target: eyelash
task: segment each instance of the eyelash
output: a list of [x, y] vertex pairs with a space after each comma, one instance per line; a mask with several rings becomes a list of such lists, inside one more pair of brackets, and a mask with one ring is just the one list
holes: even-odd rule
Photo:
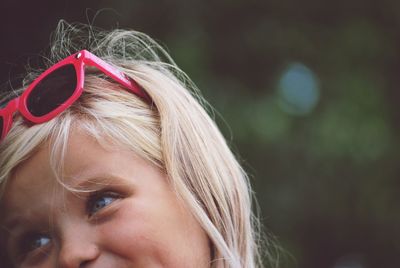
[[[90, 217], [92, 217], [100, 211], [108, 206], [117, 200], [121, 198], [121, 195], [113, 191], [106, 191], [102, 190], [95, 192], [91, 193], [87, 199], [86, 204], [86, 212], [90, 219]], [[103, 206], [99, 207], [96, 208], [96, 202], [100, 201], [102, 198], [103, 200], [108, 199], [108, 204], [107, 201], [102, 203]]]
[[[22, 235], [18, 242], [18, 259], [23, 260], [29, 257], [31, 262], [37, 262], [43, 258], [49, 251], [52, 242], [51, 237], [47, 232], [41, 232], [29, 231]], [[43, 238], [47, 239], [47, 244], [43, 246], [36, 247], [35, 242], [39, 241], [43, 242]]]

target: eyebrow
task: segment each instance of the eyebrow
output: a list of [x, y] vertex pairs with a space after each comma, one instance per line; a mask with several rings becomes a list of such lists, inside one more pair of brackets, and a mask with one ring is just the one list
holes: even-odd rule
[[99, 189], [105, 186], [121, 186], [130, 185], [132, 182], [118, 175], [110, 173], [104, 172], [100, 172], [96, 174], [92, 174], [88, 176], [83, 175], [81, 176], [69, 176], [74, 181], [80, 181], [69, 185], [66, 185], [72, 189], [79, 191], [94, 190]]
[[1, 231], [2, 232], [6, 232], [7, 234], [8, 235], [14, 231], [22, 228], [20, 227], [23, 226], [23, 223], [28, 221], [28, 219], [20, 215], [18, 215], [16, 216], [6, 217], [6, 220], [0, 225]]

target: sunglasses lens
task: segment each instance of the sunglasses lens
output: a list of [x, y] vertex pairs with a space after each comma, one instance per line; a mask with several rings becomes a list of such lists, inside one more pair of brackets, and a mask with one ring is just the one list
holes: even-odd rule
[[27, 107], [30, 113], [36, 117], [40, 117], [49, 113], [56, 109], [71, 97], [77, 87], [77, 76], [75, 68], [73, 64], [67, 64], [53, 71], [40, 81], [30, 93], [27, 99]]

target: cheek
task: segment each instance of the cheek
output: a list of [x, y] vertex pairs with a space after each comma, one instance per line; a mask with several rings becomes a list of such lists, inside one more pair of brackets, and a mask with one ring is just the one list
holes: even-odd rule
[[204, 232], [193, 218], [188, 216], [187, 213], [177, 209], [168, 209], [163, 205], [161, 210], [147, 204], [140, 205], [136, 203], [135, 206], [128, 204], [121, 207], [112, 220], [99, 226], [98, 233], [100, 239], [101, 247], [106, 252], [124, 259], [138, 266], [155, 267], [159, 266], [166, 267], [188, 267], [193, 266], [193, 263], [204, 264], [197, 267], [207, 267], [210, 259], [208, 239]]
[[159, 257], [157, 252], [159, 247], [165, 242], [160, 239], [151, 217], [146, 213], [140, 209], [128, 206], [130, 205], [125, 203], [110, 220], [100, 225], [98, 229], [98, 236], [101, 247], [105, 252], [110, 253], [124, 259], [128, 259], [136, 263], [140, 261], [140, 258], [153, 258], [153, 261], [158, 261]]

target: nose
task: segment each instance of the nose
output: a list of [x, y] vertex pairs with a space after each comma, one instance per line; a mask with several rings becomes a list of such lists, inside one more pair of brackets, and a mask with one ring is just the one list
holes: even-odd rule
[[86, 268], [93, 264], [100, 254], [100, 250], [91, 234], [90, 230], [85, 230], [76, 226], [69, 228], [69, 231], [64, 233], [62, 238], [60, 242], [60, 246], [57, 263], [58, 262], [57, 267], [62, 268]]

